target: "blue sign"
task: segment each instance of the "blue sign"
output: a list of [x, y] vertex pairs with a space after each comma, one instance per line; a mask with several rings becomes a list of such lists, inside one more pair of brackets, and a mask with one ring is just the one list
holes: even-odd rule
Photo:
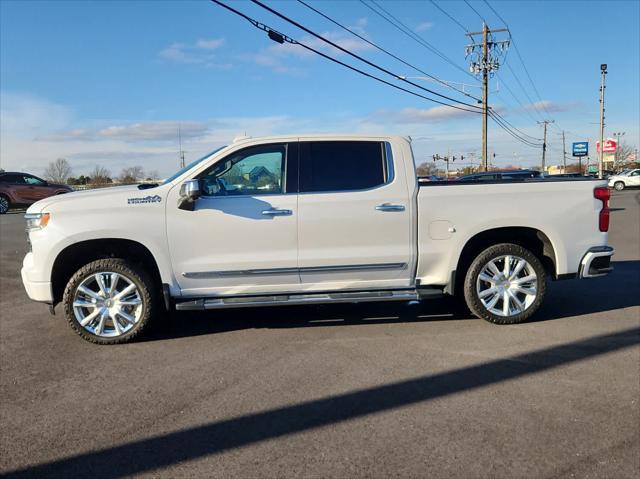
[[579, 157], [588, 156], [588, 142], [575, 142], [572, 144], [573, 156], [575, 157]]

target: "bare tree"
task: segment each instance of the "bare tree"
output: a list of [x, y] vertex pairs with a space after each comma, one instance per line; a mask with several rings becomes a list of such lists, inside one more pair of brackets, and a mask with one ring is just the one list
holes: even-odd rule
[[423, 177], [424, 177], [437, 174], [437, 168], [435, 164], [430, 162], [425, 162], [420, 164], [417, 168], [417, 172], [418, 176]]
[[144, 178], [144, 172], [142, 166], [135, 166], [133, 167], [129, 167], [122, 170], [118, 179], [121, 183], [126, 184], [132, 184], [137, 183]]
[[93, 170], [90, 174], [90, 180], [91, 184], [100, 185], [106, 184], [112, 182], [110, 172], [105, 168], [101, 166], [96, 165]]
[[626, 166], [629, 162], [628, 158], [634, 153], [634, 149], [630, 145], [626, 143], [620, 142], [618, 145], [617, 150], [615, 154], [615, 168], [617, 169]]
[[52, 182], [65, 184], [68, 180], [72, 173], [72, 169], [67, 159], [63, 158], [57, 158], [54, 162], [50, 162], [45, 170], [44, 175], [46, 179]]
[[146, 173], [146, 180], [151, 181], [156, 181], [160, 179], [160, 176], [157, 170], [152, 170]]

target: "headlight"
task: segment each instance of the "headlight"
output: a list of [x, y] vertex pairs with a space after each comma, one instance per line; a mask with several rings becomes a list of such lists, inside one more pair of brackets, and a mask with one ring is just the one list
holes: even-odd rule
[[50, 213], [35, 213], [33, 214], [25, 214], [24, 217], [27, 223], [26, 228], [27, 232], [35, 231], [36, 230], [40, 230], [46, 227], [50, 219]]

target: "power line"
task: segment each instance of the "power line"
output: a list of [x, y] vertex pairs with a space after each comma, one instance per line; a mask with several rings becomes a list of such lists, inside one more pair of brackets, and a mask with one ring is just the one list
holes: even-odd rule
[[542, 139], [532, 136], [520, 130], [512, 124], [505, 119], [505, 118], [494, 111], [490, 111], [490, 116], [494, 115], [499, 117], [502, 121], [508, 125], [514, 130], [525, 136], [537, 141], [542, 141]]
[[[550, 117], [550, 113], [547, 108], [528, 70], [520, 52], [518, 48], [517, 44], [510, 31], [507, 23], [501, 15], [490, 4], [487, 0], [483, 0], [484, 2], [504, 25], [509, 31], [514, 48], [527, 77], [539, 101], [541, 106]], [[559, 126], [556, 123], [552, 124], [560, 130]]]
[[370, 78], [399, 90], [403, 91], [417, 97], [446, 106], [473, 113], [481, 113], [477, 110], [471, 110], [442, 102], [394, 84], [385, 80], [332, 57], [309, 46], [283, 34], [275, 30], [270, 27], [255, 20], [247, 15], [224, 3], [219, 0], [210, 0], [235, 14], [240, 16], [249, 22], [257, 28], [266, 32], [272, 40], [282, 43], [286, 42], [292, 44], [298, 45], [331, 61]]
[[513, 70], [510, 64], [506, 64], [507, 67], [512, 74], [514, 78], [529, 101], [530, 102], [530, 106], [542, 117], [542, 113], [540, 112], [537, 104], [531, 98], [528, 93], [526, 89], [516, 74]]
[[452, 16], [447, 12], [433, 0], [430, 0], [431, 3], [446, 16], [452, 21], [462, 28], [464, 32], [468, 32], [470, 30], [467, 28], [455, 18]]
[[467, 71], [461, 67], [420, 36], [416, 34], [408, 27], [377, 3], [374, 2], [377, 8], [379, 8], [384, 14], [379, 11], [371, 5], [362, 0], [358, 0], [369, 9], [399, 30], [407, 36], [423, 46], [457, 69], [463, 72], [464, 74], [476, 79], [476, 78]]
[[487, 23], [483, 16], [466, 0], [464, 0], [464, 1], [471, 10], [476, 13], [476, 14], [483, 22]]
[[503, 24], [506, 28], [509, 28], [506, 22], [496, 10], [491, 6], [487, 0], [483, 0], [484, 2], [497, 17]]
[[473, 96], [468, 93], [453, 86], [449, 83], [442, 80], [428, 73], [416, 66], [411, 64], [361, 35], [340, 23], [314, 7], [310, 5], [302, 0], [296, 0], [309, 9], [348, 32], [370, 45], [395, 59], [405, 65], [421, 73], [439, 83], [460, 93], [477, 101], [479, 101], [479, 99]]
[[[405, 82], [419, 89], [435, 95], [461, 105], [479, 110], [478, 106], [460, 101], [448, 96], [441, 94], [430, 89], [426, 88], [384, 68], [356, 54], [334, 42], [320, 35], [283, 14], [268, 6], [258, 0], [251, 0], [252, 2], [289, 23], [322, 41], [328, 44], [374, 68], [395, 78]], [[440, 102], [442, 104], [454, 108], [461, 109], [458, 106]]]
[[[307, 50], [317, 54], [322, 57], [347, 68], [360, 74], [396, 89], [420, 98], [446, 106], [473, 113], [481, 113], [480, 111], [463, 108], [445, 103], [397, 85], [355, 67], [339, 60], [279, 32], [264, 24], [259, 22], [254, 19], [219, 0], [212, 0], [212, 2], [245, 19], [255, 27], [266, 32], [271, 39], [279, 43], [288, 43], [298, 45]], [[527, 140], [511, 130], [501, 121], [497, 113], [496, 116], [490, 115], [499, 126], [516, 139], [529, 146], [537, 147], [538, 146]]]
[[[534, 137], [525, 133], [517, 128], [496, 112], [490, 109], [489, 114], [497, 124], [496, 116], [513, 129], [523, 135], [537, 141], [542, 141], [542, 139]], [[468, 34], [470, 33], [466, 27], [437, 4], [434, 0], [429, 1], [453, 22], [455, 23]], [[529, 111], [516, 96], [508, 85], [503, 82], [503, 83], [515, 100], [519, 103], [523, 110], [530, 116], [533, 121], [536, 121]], [[507, 51], [502, 63], [506, 62]], [[510, 31], [508, 35], [511, 35]]]

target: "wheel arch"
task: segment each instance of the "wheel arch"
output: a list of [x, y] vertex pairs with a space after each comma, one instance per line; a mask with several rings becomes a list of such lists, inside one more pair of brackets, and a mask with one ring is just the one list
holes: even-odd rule
[[57, 256], [53, 264], [51, 272], [51, 281], [54, 306], [61, 301], [66, 284], [74, 273], [83, 266], [97, 259], [112, 258], [122, 258], [141, 265], [152, 276], [155, 286], [162, 288], [162, 280], [158, 265], [151, 251], [143, 244], [133, 240], [117, 238], [86, 240], [71, 244], [63, 249]]
[[557, 265], [556, 252], [552, 243], [548, 236], [537, 228], [517, 226], [519, 227], [501, 227], [489, 229], [478, 233], [468, 239], [461, 251], [455, 270], [452, 272], [450, 284], [444, 290], [451, 295], [461, 291], [466, 273], [475, 257], [487, 248], [500, 243], [511, 243], [519, 245], [529, 250], [540, 259], [547, 273], [557, 280]]

